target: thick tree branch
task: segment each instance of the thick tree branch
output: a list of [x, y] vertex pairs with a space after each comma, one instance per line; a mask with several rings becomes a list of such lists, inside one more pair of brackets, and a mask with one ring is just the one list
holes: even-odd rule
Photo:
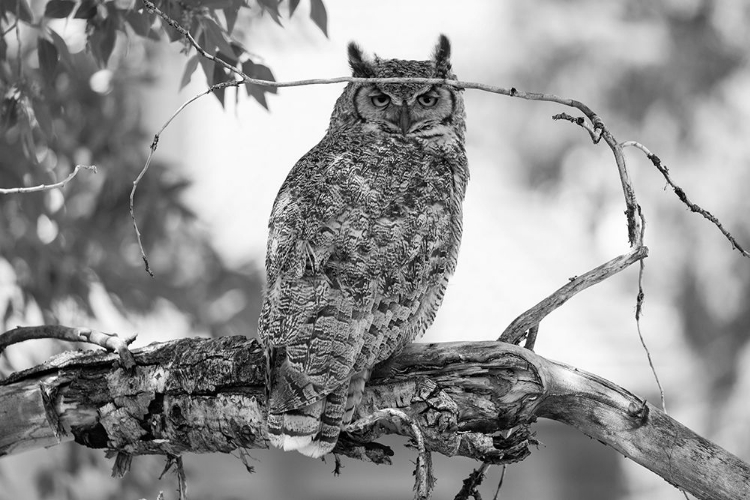
[[553, 419], [575, 427], [591, 437], [611, 446], [633, 461], [650, 469], [671, 484], [701, 499], [745, 499], [750, 491], [750, 466], [711, 442], [698, 435], [644, 400], [639, 406], [620, 388], [601, 378], [558, 363], [551, 363], [545, 366], [544, 378], [548, 383], [546, 396], [537, 409], [537, 416]]
[[[397, 408], [413, 421], [377, 421], [342, 437], [336, 452], [377, 461], [387, 461], [391, 451], [372, 441], [385, 432], [413, 436], [412, 422], [421, 427], [425, 449], [449, 456], [461, 455], [496, 464], [518, 461], [528, 455], [527, 445], [533, 440], [526, 426], [540, 416], [562, 421], [605, 443], [700, 499], [740, 499], [750, 488], [750, 467], [724, 450], [697, 435], [635, 395], [599, 377], [541, 357], [525, 349], [498, 341], [434, 344], [414, 344], [374, 374], [359, 410], [362, 418], [384, 408]], [[130, 455], [153, 453], [178, 456], [185, 452], [230, 452], [239, 448], [266, 448], [264, 366], [261, 346], [240, 336], [214, 340], [186, 339], [134, 349], [137, 366], [133, 377], [117, 367], [115, 355], [96, 352], [68, 353], [0, 382], [0, 456], [73, 439], [92, 448], [104, 448]]]

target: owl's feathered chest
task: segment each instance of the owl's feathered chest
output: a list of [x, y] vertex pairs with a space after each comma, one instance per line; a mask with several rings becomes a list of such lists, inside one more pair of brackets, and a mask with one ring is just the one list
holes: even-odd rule
[[462, 191], [461, 186], [456, 186], [454, 162], [443, 154], [445, 149], [430, 148], [414, 140], [408, 142], [403, 140], [380, 140], [366, 147], [357, 148], [334, 154], [321, 172], [321, 181], [327, 184], [333, 196], [340, 197], [344, 203], [359, 206], [371, 216], [393, 218], [414, 216], [427, 210], [431, 204], [440, 203], [447, 205], [457, 190]]
[[[328, 136], [299, 161], [287, 178], [274, 206], [269, 243], [269, 271], [301, 275], [318, 272], [323, 265], [329, 279], [337, 285], [353, 286], [360, 282], [379, 281], [384, 292], [404, 293], [453, 271], [461, 233], [461, 205], [468, 175], [463, 147], [460, 143], [431, 145], [428, 141], [386, 137], [370, 141], [366, 135], [355, 138]], [[296, 244], [279, 252], [277, 246], [293, 238]], [[299, 260], [299, 252], [307, 252], [308, 259]]]
[[422, 211], [429, 205], [440, 202], [448, 205], [455, 197], [458, 204], [463, 198], [468, 174], [463, 146], [456, 141], [446, 144], [412, 138], [407, 139], [396, 136], [377, 137], [332, 135], [328, 136], [296, 165], [281, 190], [288, 188], [293, 197], [297, 198], [304, 208], [314, 213], [320, 212], [323, 217], [329, 216], [340, 207], [356, 207], [365, 210], [369, 215], [397, 217], [401, 211], [406, 216]]

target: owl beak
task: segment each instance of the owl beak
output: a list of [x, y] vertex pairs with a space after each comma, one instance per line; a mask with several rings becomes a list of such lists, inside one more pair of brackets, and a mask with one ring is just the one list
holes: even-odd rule
[[411, 121], [407, 104], [402, 104], [399, 119], [399, 124], [401, 129], [404, 136], [408, 133], [411, 125]]

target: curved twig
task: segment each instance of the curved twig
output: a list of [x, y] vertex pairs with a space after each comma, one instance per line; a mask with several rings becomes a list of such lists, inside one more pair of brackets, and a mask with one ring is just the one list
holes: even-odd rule
[[[667, 414], [665, 393], [656, 369], [649, 349], [642, 333], [640, 319], [643, 312], [643, 305], [645, 297], [643, 282], [645, 267], [645, 262], [642, 258], [639, 263], [638, 284], [638, 292], [636, 298], [635, 318], [637, 331], [639, 339], [645, 353], [656, 384], [659, 391], [662, 409]], [[638, 210], [638, 214], [641, 221], [641, 240], [643, 240], [645, 235], [646, 223], [645, 217], [642, 212], [639, 205]]]
[[199, 52], [201, 56], [221, 65], [226, 69], [244, 79], [249, 79], [249, 76], [235, 67], [209, 53], [198, 44], [190, 32], [179, 23], [155, 6], [155, 4], [149, 0], [141, 0], [147, 10], [151, 13], [155, 13], [168, 24], [171, 26], [186, 38], [191, 45]]
[[21, 194], [44, 191], [47, 191], [58, 188], [62, 188], [76, 176], [81, 168], [87, 169], [97, 173], [97, 167], [94, 165], [79, 165], [81, 164], [75, 166], [74, 170], [66, 178], [59, 182], [47, 185], [43, 184], [37, 186], [12, 188], [0, 188], [0, 194]]
[[501, 467], [501, 473], [495, 493], [493, 497], [493, 500], [498, 500], [500, 491], [502, 487], [507, 467], [506, 464], [502, 464]]
[[133, 355], [127, 347], [136, 339], [136, 334], [120, 337], [116, 334], [103, 332], [87, 328], [69, 327], [58, 325], [40, 325], [42, 326], [19, 327], [0, 334], [0, 354], [8, 346], [25, 341], [35, 339], [54, 339], [72, 342], [83, 342], [97, 345], [109, 351], [118, 353], [125, 369], [131, 369], [136, 365]]
[[513, 320], [502, 334], [498, 340], [505, 342], [516, 344], [523, 338], [531, 327], [538, 325], [541, 320], [568, 300], [581, 291], [604, 280], [628, 267], [635, 262], [644, 259], [648, 254], [648, 247], [640, 246], [601, 265], [579, 276], [570, 279], [570, 281], [543, 300]]

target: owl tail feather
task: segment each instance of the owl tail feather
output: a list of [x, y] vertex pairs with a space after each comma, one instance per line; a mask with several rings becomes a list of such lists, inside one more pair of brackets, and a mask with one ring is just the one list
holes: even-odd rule
[[269, 440], [272, 445], [287, 451], [295, 450], [307, 456], [314, 458], [319, 458], [331, 452], [335, 446], [342, 427], [350, 423], [356, 405], [360, 402], [366, 381], [369, 376], [369, 369], [354, 375], [349, 383], [345, 383], [322, 399], [302, 408], [279, 413], [268, 413], [268, 426]]
[[295, 450], [305, 455], [315, 458], [320, 457], [332, 451], [335, 446], [340, 431], [345, 410], [348, 384], [344, 384], [329, 394], [323, 399], [304, 407], [279, 413], [268, 413], [268, 426], [269, 440], [272, 445], [286, 451]]

